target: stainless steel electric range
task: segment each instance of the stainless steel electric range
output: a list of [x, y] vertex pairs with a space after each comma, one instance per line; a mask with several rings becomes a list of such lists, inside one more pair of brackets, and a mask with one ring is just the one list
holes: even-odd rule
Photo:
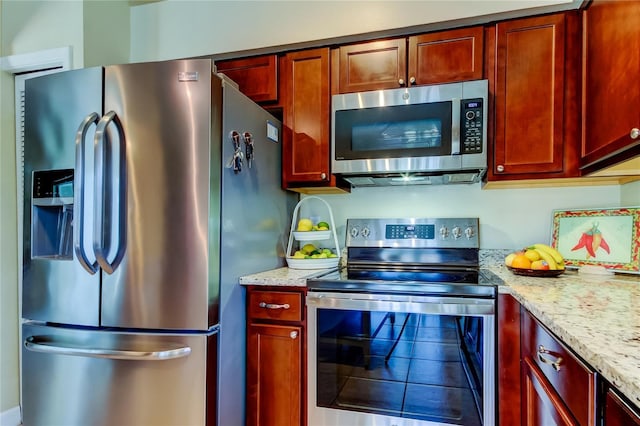
[[309, 426], [344, 425], [431, 426], [436, 425], [492, 425], [496, 423], [495, 368], [496, 358], [495, 319], [497, 287], [502, 281], [489, 271], [479, 268], [479, 222], [477, 218], [406, 218], [402, 219], [348, 219], [346, 233], [346, 268], [308, 280], [307, 310], [308, 314], [308, 422]]

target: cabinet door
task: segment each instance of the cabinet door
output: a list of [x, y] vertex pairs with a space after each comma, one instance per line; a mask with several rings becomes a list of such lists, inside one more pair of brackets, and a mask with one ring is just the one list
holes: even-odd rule
[[[584, 36], [583, 42], [584, 60], [583, 123], [581, 163], [583, 167], [604, 160], [609, 156], [619, 157], [618, 161], [640, 154], [640, 136], [633, 139], [630, 134], [632, 129], [640, 129], [640, 85], [638, 81], [640, 74], [640, 34], [638, 17], [640, 17], [640, 1], [594, 1], [584, 12], [583, 18]], [[594, 171], [596, 167], [584, 171]], [[621, 150], [626, 152], [617, 154]]]
[[610, 389], [606, 392], [604, 415], [604, 426], [640, 426], [640, 414], [633, 409], [613, 391]]
[[247, 402], [246, 413], [248, 426], [299, 426], [303, 424], [302, 408], [301, 404], [302, 396], [302, 381], [301, 372], [303, 343], [302, 327], [253, 323], [248, 326], [247, 337]]
[[329, 116], [330, 101], [329, 48], [320, 48], [290, 53], [283, 58], [283, 66], [281, 70], [281, 82], [284, 112], [283, 117], [283, 187], [287, 188], [293, 183], [330, 183], [330, 153]]
[[427, 34], [409, 37], [408, 72], [409, 83], [413, 85], [422, 85], [480, 79], [483, 77], [483, 39], [484, 31], [483, 27], [472, 27], [461, 29]]
[[[571, 171], [568, 163], [571, 139], [565, 140], [565, 14], [555, 14], [546, 16], [515, 20], [499, 23], [496, 27], [496, 61], [494, 89], [495, 93], [495, 137], [492, 161], [490, 165], [489, 178], [494, 180], [557, 177], [569, 177], [577, 175], [577, 163]], [[578, 121], [575, 115], [571, 121]], [[571, 126], [569, 121], [567, 129]]]
[[276, 102], [278, 99], [278, 63], [276, 54], [255, 57], [231, 60], [215, 61], [217, 71], [224, 74], [239, 85], [240, 91], [256, 102]]
[[406, 84], [406, 38], [379, 41], [343, 46], [339, 47], [339, 93], [345, 93], [393, 88], [398, 88]]
[[520, 348], [521, 324], [520, 305], [511, 294], [498, 294], [498, 330], [497, 334], [498, 346], [497, 371], [498, 381], [498, 412], [499, 426], [511, 426], [519, 424], [521, 416]]
[[523, 385], [522, 406], [522, 426], [579, 426], [579, 423], [574, 419], [557, 394], [533, 361], [530, 357], [525, 357], [522, 362]]

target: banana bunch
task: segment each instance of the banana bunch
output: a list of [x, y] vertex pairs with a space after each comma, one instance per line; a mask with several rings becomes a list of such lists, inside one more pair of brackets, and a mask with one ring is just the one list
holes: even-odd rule
[[527, 250], [534, 250], [539, 255], [541, 260], [545, 261], [548, 265], [550, 270], [565, 270], [564, 257], [555, 249], [545, 244], [538, 243], [531, 246], [527, 247]]
[[557, 250], [545, 244], [538, 243], [527, 247], [519, 251], [509, 254], [505, 259], [505, 264], [510, 267], [518, 269], [551, 270], [565, 270], [564, 258]]

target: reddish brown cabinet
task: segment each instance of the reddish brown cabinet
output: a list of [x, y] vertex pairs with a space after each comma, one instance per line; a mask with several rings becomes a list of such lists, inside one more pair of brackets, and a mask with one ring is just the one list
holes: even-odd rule
[[609, 388], [606, 392], [604, 407], [604, 415], [603, 426], [640, 426], [640, 410], [626, 401], [614, 390]]
[[577, 143], [579, 134], [578, 82], [579, 74], [579, 17], [576, 11], [521, 19], [517, 19], [498, 23], [487, 32], [488, 44], [495, 46], [495, 55], [487, 58], [490, 91], [494, 100], [494, 143], [490, 144], [488, 180], [499, 180], [574, 177], [578, 175]]
[[304, 288], [279, 287], [274, 289], [260, 286], [249, 286], [247, 290], [247, 381], [246, 422], [247, 426], [300, 426], [306, 424], [306, 407], [304, 398], [306, 394], [306, 350], [305, 335], [306, 317], [304, 307]]
[[333, 67], [332, 78], [336, 80], [336, 93], [345, 93], [441, 83], [478, 79], [483, 78], [483, 69], [484, 35], [483, 28], [478, 26], [385, 40], [379, 40], [337, 47], [337, 58], [338, 64]]
[[278, 63], [277, 54], [227, 60], [215, 61], [217, 71], [222, 73], [238, 84], [240, 91], [256, 102], [278, 102]]
[[521, 329], [521, 310], [520, 305], [511, 294], [498, 294], [497, 315], [498, 324], [497, 335], [498, 346], [497, 367], [498, 392], [497, 393], [499, 426], [511, 426], [519, 424], [521, 417], [520, 347]]
[[288, 189], [309, 184], [329, 185], [331, 180], [330, 167], [330, 136], [329, 132], [330, 84], [329, 68], [330, 64], [329, 48], [320, 48], [288, 53], [284, 56], [282, 62], [280, 84], [282, 91], [283, 121], [283, 159], [282, 172], [283, 188]]
[[640, 74], [640, 30], [638, 20], [640, 16], [640, 1], [593, 1], [583, 13], [583, 73], [581, 166], [584, 173], [595, 171], [603, 167], [640, 155], [640, 85], [638, 81]]
[[521, 319], [522, 323], [521, 346], [522, 370], [522, 425], [529, 426], [568, 425], [595, 426], [597, 422], [595, 405], [596, 401], [596, 374], [591, 368], [580, 361], [577, 356], [540, 323], [527, 311], [523, 309]]

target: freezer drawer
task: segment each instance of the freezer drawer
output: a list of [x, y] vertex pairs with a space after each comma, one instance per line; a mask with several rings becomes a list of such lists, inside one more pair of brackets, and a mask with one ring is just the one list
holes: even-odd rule
[[215, 424], [216, 410], [216, 392], [217, 334], [190, 334], [132, 333], [51, 327], [26, 323], [23, 327], [23, 365], [22, 374], [23, 426], [57, 425], [76, 426], [198, 425]]

